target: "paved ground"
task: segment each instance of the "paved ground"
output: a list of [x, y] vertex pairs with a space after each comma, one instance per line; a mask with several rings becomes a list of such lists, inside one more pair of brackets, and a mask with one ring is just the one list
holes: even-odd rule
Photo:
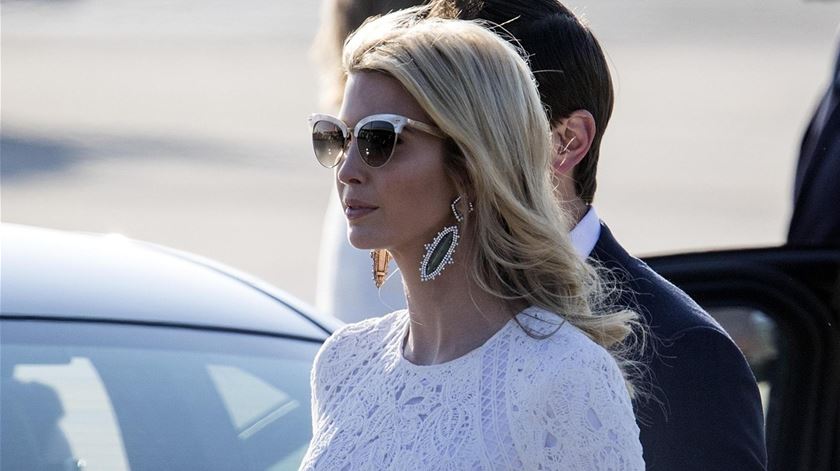
[[[316, 109], [316, 75], [307, 53], [318, 19], [317, 2], [251, 0], [240, 2], [82, 0], [65, 2], [3, 2], [2, 9], [2, 221], [74, 230], [117, 232], [209, 256], [262, 277], [308, 301], [313, 301], [315, 270], [321, 223], [331, 184], [330, 173], [316, 166], [308, 145], [305, 117]], [[607, 0], [587, 2], [572, 2], [587, 15], [614, 63], [618, 102], [603, 148], [598, 208], [625, 244], [640, 253], [781, 243], [787, 223], [794, 159], [804, 125], [830, 75], [840, 3], [773, 0], [683, 2]]]

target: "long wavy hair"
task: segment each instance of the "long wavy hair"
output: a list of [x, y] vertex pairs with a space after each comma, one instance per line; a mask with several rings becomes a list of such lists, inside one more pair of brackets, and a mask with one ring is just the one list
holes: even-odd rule
[[[573, 324], [598, 344], [611, 351], [628, 379], [639, 364], [631, 359], [631, 352], [637, 350], [641, 329], [638, 315], [630, 310], [609, 308], [613, 285], [577, 255], [567, 234], [571, 224], [555, 198], [551, 164], [553, 153], [549, 124], [528, 64], [514, 45], [489, 30], [487, 24], [429, 16], [428, 7], [415, 7], [370, 20], [349, 37], [342, 52], [345, 72], [379, 71], [396, 78], [450, 140], [450, 149], [446, 159], [447, 171], [460, 192], [468, 195], [475, 208], [464, 223], [466, 237], [470, 237], [472, 249], [465, 255], [469, 275], [480, 288], [499, 299], [514, 303], [528, 303], [558, 314], [558, 327], [565, 321]], [[520, 323], [533, 336], [549, 336], [530, 330]], [[628, 388], [633, 395], [632, 382], [628, 380]]]

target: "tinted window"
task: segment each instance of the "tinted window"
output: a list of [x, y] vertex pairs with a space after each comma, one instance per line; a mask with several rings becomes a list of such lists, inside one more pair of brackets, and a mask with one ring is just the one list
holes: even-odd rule
[[749, 364], [756, 378], [761, 396], [762, 405], [766, 417], [769, 409], [771, 394], [778, 380], [784, 346], [776, 321], [768, 314], [758, 308], [734, 307], [711, 307], [707, 310], [721, 324], [741, 350]]
[[57, 469], [116, 470], [141, 469], [264, 470], [296, 469], [310, 438], [309, 369], [319, 343], [257, 335], [174, 328], [64, 322], [26, 321], [4, 321], [2, 325], [2, 371], [1, 458], [4, 469], [50, 470]]

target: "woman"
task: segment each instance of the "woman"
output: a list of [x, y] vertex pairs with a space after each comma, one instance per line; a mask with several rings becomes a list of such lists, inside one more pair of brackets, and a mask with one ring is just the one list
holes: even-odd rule
[[335, 169], [337, 189], [347, 217], [349, 241], [357, 248], [375, 250], [375, 274], [380, 282], [390, 254], [403, 274], [408, 309], [343, 327], [324, 344], [313, 367], [313, 439], [300, 469], [643, 469], [642, 452], [630, 401], [631, 388], [624, 377], [630, 365], [622, 351], [637, 324], [634, 312], [597, 312], [604, 295], [599, 278], [574, 252], [566, 234], [569, 227], [553, 197], [549, 168], [552, 151], [549, 127], [528, 65], [507, 42], [478, 25], [455, 20], [425, 19], [425, 8], [396, 12], [365, 24], [345, 44], [344, 65], [349, 77], [339, 118], [316, 114], [312, 119], [313, 143], [318, 161]]

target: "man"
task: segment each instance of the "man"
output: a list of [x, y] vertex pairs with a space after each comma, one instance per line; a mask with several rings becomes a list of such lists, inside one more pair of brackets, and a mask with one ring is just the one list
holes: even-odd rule
[[[517, 40], [528, 55], [545, 105], [549, 111], [557, 155], [554, 167], [560, 202], [578, 222], [571, 235], [576, 247], [596, 262], [613, 270], [626, 293], [619, 302], [640, 312], [650, 328], [652, 348], [644, 355], [652, 385], [650, 397], [635, 404], [647, 470], [759, 470], [767, 468], [762, 408], [754, 377], [741, 352], [721, 327], [685, 294], [624, 250], [604, 223], [599, 221], [592, 204], [595, 191], [599, 146], [612, 111], [613, 90], [606, 60], [598, 42], [591, 32], [572, 12], [555, 0], [457, 1], [463, 19], [484, 19], [500, 25]], [[453, 2], [440, 0], [433, 3], [439, 11]]]
[[810, 123], [802, 142], [795, 180], [793, 213], [791, 218], [787, 243], [792, 246], [816, 246], [840, 248], [840, 213], [837, 209], [837, 205], [840, 200], [840, 123], [840, 47], [837, 56], [833, 79]]

